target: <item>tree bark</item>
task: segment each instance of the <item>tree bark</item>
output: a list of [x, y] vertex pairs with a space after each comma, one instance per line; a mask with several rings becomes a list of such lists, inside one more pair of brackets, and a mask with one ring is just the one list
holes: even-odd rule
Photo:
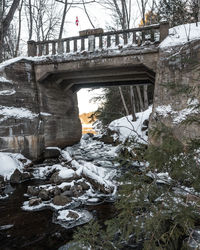
[[148, 109], [148, 95], [147, 91], [148, 89], [148, 85], [144, 85], [144, 89], [143, 87], [144, 93], [144, 106], [145, 110]]
[[24, 0], [22, 0], [21, 3], [19, 10], [19, 26], [18, 30], [19, 28], [18, 33], [17, 44], [16, 45], [14, 57], [17, 57], [18, 55], [19, 50], [19, 46], [21, 35], [21, 15], [23, 3]]
[[121, 87], [118, 87], [119, 89], [120, 94], [124, 108], [127, 116], [129, 115], [129, 112], [125, 101], [123, 93]]
[[132, 120], [135, 121], [137, 120], [136, 115], [135, 99], [133, 88], [133, 86], [130, 86], [130, 92], [131, 104], [131, 108]]
[[140, 107], [140, 111], [143, 111], [144, 109], [144, 105], [141, 94], [140, 86], [136, 85], [136, 88], [139, 101]]
[[64, 28], [64, 25], [66, 16], [68, 4], [68, 0], [65, 0], [63, 14], [61, 23], [59, 35], [59, 39], [63, 38], [62, 37], [63, 32]]

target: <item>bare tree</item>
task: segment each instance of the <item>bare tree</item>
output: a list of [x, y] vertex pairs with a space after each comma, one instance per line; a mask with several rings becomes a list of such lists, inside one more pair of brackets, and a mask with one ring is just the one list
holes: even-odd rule
[[8, 10], [5, 11], [5, 0], [1, 0], [0, 3], [0, 19], [1, 23], [0, 30], [0, 62], [4, 61], [3, 60], [3, 56], [4, 40], [7, 33], [9, 29], [11, 23], [13, 19], [15, 13], [19, 5], [20, 1], [21, 0], [13, 0], [11, 5]]

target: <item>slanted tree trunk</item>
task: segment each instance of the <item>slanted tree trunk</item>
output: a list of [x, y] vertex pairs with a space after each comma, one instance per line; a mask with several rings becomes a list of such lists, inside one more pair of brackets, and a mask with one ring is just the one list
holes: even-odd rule
[[85, 13], [86, 14], [89, 21], [92, 27], [95, 29], [95, 27], [90, 17], [90, 15], [89, 15], [85, 5], [85, 1], [83, 0], [82, 1]]
[[3, 46], [5, 34], [6, 34], [9, 28], [10, 24], [13, 19], [14, 14], [18, 7], [20, 2], [20, 0], [13, 0], [12, 4], [6, 16], [4, 18], [4, 10], [3, 12], [4, 1], [2, 0], [0, 0], [0, 23], [1, 21], [0, 30], [0, 62], [4, 61], [3, 60]]
[[124, 108], [127, 116], [129, 115], [129, 112], [125, 101], [123, 93], [121, 87], [118, 87], [119, 89], [120, 94]]
[[65, 20], [67, 12], [68, 2], [68, 0], [65, 0], [63, 13], [62, 18], [60, 29], [59, 35], [59, 39], [63, 38], [62, 37], [63, 32], [64, 28]]
[[135, 121], [136, 121], [136, 112], [135, 101], [135, 97], [133, 89], [133, 86], [130, 86], [130, 92], [131, 104], [131, 108], [132, 120]]
[[198, 0], [198, 22], [200, 22], [200, 0]]
[[140, 86], [136, 85], [136, 88], [139, 101], [140, 107], [140, 111], [143, 111], [144, 109], [144, 104], [142, 99]]
[[148, 89], [148, 85], [144, 85], [143, 89], [144, 91], [144, 106], [145, 110], [148, 109], [148, 104], [149, 106], [148, 101], [148, 91], [147, 93]]

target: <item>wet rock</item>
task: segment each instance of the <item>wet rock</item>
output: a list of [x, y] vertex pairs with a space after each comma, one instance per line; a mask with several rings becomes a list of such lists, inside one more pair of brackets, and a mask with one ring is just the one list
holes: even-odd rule
[[57, 187], [53, 190], [54, 196], [60, 195], [61, 193], [61, 189]]
[[51, 176], [50, 181], [51, 183], [60, 184], [63, 182], [67, 181], [68, 182], [72, 182], [70, 181], [74, 180], [74, 176], [70, 178], [63, 178], [59, 176], [59, 172], [56, 172]]
[[29, 179], [33, 178], [33, 175], [32, 174], [28, 172], [23, 172], [25, 173], [21, 173], [21, 181], [29, 180]]
[[61, 194], [64, 196], [70, 197], [73, 197], [74, 194], [73, 193], [71, 190], [68, 190], [64, 192]]
[[39, 198], [34, 198], [36, 199], [31, 199], [29, 202], [29, 206], [37, 206], [38, 205], [43, 201]]
[[38, 187], [30, 186], [28, 186], [27, 191], [28, 194], [33, 196], [37, 196], [38, 195], [40, 190], [39, 189]]
[[54, 158], [58, 158], [60, 155], [60, 149], [58, 148], [46, 148], [44, 153], [44, 157], [45, 159]]
[[148, 129], [149, 121], [147, 118], [146, 121], [145, 119], [142, 125], [141, 130], [142, 131], [144, 131]]
[[53, 198], [53, 203], [54, 205], [63, 206], [70, 203], [72, 200], [71, 198], [61, 195], [58, 195]]
[[78, 183], [82, 188], [82, 190], [86, 191], [90, 189], [90, 187], [86, 182], [83, 181]]
[[39, 195], [39, 199], [40, 198], [44, 201], [46, 201], [50, 199], [49, 194], [49, 192], [48, 191], [43, 189], [43, 190], [40, 191], [38, 197]]
[[15, 169], [15, 170], [11, 176], [10, 181], [10, 183], [15, 184], [17, 184], [21, 182], [22, 180], [22, 173], [17, 169]]
[[71, 189], [71, 185], [67, 185], [62, 188], [63, 192], [68, 191]]
[[84, 191], [83, 193], [83, 189], [81, 185], [75, 185], [71, 187], [70, 191], [72, 191], [74, 197], [78, 197], [82, 195], [83, 195]]
[[69, 214], [65, 217], [70, 218], [71, 218], [75, 220], [77, 220], [79, 217], [78, 213], [75, 212], [70, 210], [68, 213]]

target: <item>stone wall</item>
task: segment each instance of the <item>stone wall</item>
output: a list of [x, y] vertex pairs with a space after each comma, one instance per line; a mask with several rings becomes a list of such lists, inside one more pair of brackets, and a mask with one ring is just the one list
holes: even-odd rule
[[81, 125], [78, 116], [78, 111], [76, 95], [72, 95], [72, 93], [66, 92], [60, 86], [38, 85], [35, 80], [34, 63], [26, 60], [19, 60], [0, 69], [1, 70], [0, 83], [0, 151], [11, 152], [19, 152], [30, 158], [35, 160], [42, 157], [45, 147], [50, 146], [64, 147], [75, 143], [79, 141], [81, 136]]
[[[164, 125], [171, 130], [174, 136], [185, 144], [191, 139], [200, 138], [200, 132], [199, 125], [194, 123], [190, 124], [186, 121], [192, 117], [196, 117], [197, 119], [200, 117], [199, 110], [194, 108], [197, 106], [200, 101], [200, 41], [192, 41], [194, 42], [189, 42], [183, 46], [172, 47], [159, 52], [159, 58], [157, 66], [157, 71], [155, 87], [153, 111], [150, 120], [150, 130], [152, 131], [156, 127]], [[162, 137], [158, 138], [150, 134], [150, 143], [158, 145], [162, 142]]]

